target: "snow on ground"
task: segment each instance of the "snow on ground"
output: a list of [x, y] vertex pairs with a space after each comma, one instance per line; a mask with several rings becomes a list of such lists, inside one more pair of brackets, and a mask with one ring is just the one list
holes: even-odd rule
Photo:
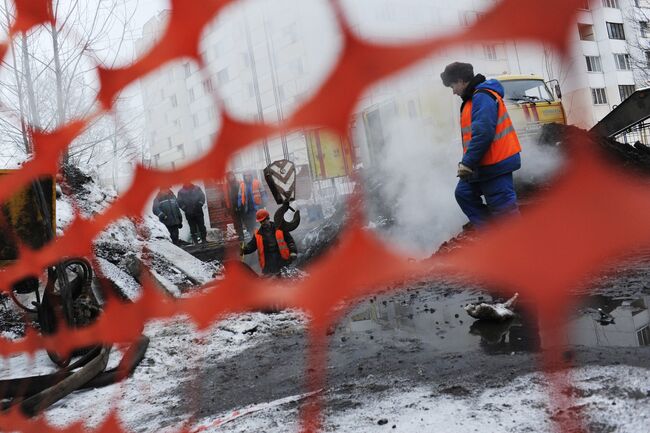
[[139, 283], [131, 276], [112, 263], [104, 259], [97, 257], [97, 263], [99, 264], [102, 275], [113, 282], [129, 300], [134, 301], [140, 297], [142, 289]]
[[[572, 371], [574, 385], [570, 390], [576, 397], [575, 404], [565, 413], [553, 413], [549, 406], [544, 384], [548, 381], [540, 372], [522, 376], [503, 387], [486, 389], [476, 393], [463, 388], [436, 390], [424, 387], [411, 388], [407, 382], [379, 396], [359, 394], [341, 396], [353, 400], [351, 409], [340, 411], [326, 410], [327, 415], [324, 431], [371, 433], [384, 431], [446, 433], [472, 433], [479, 432], [502, 433], [521, 432], [552, 433], [554, 426], [550, 418], [573, 417], [579, 410], [583, 411], [589, 432], [645, 433], [650, 422], [650, 413], [647, 409], [650, 398], [650, 388], [647, 369], [619, 366], [578, 368]], [[234, 420], [224, 426], [209, 428], [205, 432], [277, 432], [298, 431], [298, 410], [295, 404], [281, 406], [271, 405], [272, 410], [262, 410]], [[201, 420], [201, 424], [208, 425], [210, 420]], [[223, 414], [213, 419], [223, 418], [229, 414]]]
[[[304, 326], [302, 316], [296, 313], [288, 312], [279, 314], [268, 315], [260, 313], [251, 313], [228, 318], [204, 331], [197, 331], [195, 327], [182, 318], [153, 322], [146, 327], [144, 334], [150, 337], [151, 341], [144, 360], [131, 377], [121, 384], [98, 389], [76, 392], [55, 404], [45, 412], [49, 422], [61, 427], [80, 420], [89, 428], [98, 427], [112, 408], [118, 407], [120, 418], [132, 432], [156, 432], [166, 429], [178, 428], [186, 419], [171, 414], [182, 404], [187, 404], [191, 407], [191, 398], [201, 398], [195, 394], [190, 394], [197, 370], [204, 364], [222, 361], [234, 356], [253, 345], [260, 344], [271, 338], [271, 332], [277, 323], [289, 321], [300, 327]], [[14, 361], [14, 377], [18, 367]], [[24, 374], [31, 374], [31, 370], [25, 370]]]
[[147, 243], [147, 248], [163, 257], [177, 268], [196, 280], [201, 284], [205, 284], [214, 279], [216, 269], [211, 265], [203, 262], [197, 259], [193, 256], [185, 251], [169, 242], [162, 240], [152, 240]]

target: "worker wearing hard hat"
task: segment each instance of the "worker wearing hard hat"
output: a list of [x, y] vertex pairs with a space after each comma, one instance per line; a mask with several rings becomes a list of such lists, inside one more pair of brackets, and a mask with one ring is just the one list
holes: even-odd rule
[[467, 63], [456, 62], [447, 66], [441, 76], [444, 86], [452, 88], [454, 94], [461, 97], [461, 126], [463, 157], [458, 166], [457, 175], [460, 179], [455, 190], [456, 201], [474, 226], [484, 225], [491, 216], [518, 212], [517, 198], [512, 173], [521, 167], [521, 147], [504, 102], [504, 87], [495, 79], [488, 80], [481, 74], [474, 75], [473, 66]]
[[288, 231], [276, 228], [275, 223], [270, 220], [269, 212], [265, 209], [261, 209], [256, 212], [256, 220], [260, 223], [260, 227], [256, 230], [254, 235], [248, 243], [242, 246], [241, 253], [244, 255], [257, 251], [260, 265], [263, 274], [268, 275], [274, 275], [279, 273], [282, 268], [290, 264], [297, 256], [297, 249], [294, 240]]

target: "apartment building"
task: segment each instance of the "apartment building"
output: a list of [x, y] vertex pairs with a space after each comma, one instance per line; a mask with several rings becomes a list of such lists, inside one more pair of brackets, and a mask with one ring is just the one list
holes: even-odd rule
[[[200, 47], [208, 68], [202, 72], [192, 62], [178, 62], [141, 82], [153, 166], [174, 167], [201, 154], [210, 146], [218, 129], [218, 110], [211, 96], [215, 88], [228, 110], [238, 118], [274, 122], [284, 118], [312, 93], [336, 60], [340, 47], [340, 36], [331, 13], [322, 1], [285, 0], [273, 2], [257, 2], [227, 13], [207, 29]], [[409, 101], [404, 109], [415, 117], [427, 113], [431, 119], [431, 129], [457, 125], [457, 110], [448, 110], [458, 102], [439, 82], [439, 74], [446, 63], [457, 60], [473, 62], [477, 71], [489, 76], [504, 74], [535, 74], [560, 81], [569, 122], [584, 127], [591, 127], [636, 89], [648, 85], [650, 53], [648, 22], [650, 0], [592, 0], [579, 10], [573, 32], [570, 59], [564, 59], [540, 46], [509, 41], [469, 44], [436, 53], [430, 60], [396, 77], [373, 86], [362, 98], [357, 108], [358, 112], [389, 109], [396, 96]], [[366, 38], [402, 42], [456, 30], [461, 26], [470, 26], [495, 0], [410, 0], [401, 2], [382, 0], [358, 0], [345, 3], [346, 13], [354, 31]], [[307, 163], [306, 139], [302, 131], [285, 137], [276, 137], [236, 156], [231, 164], [235, 169], [262, 168], [269, 161], [287, 156], [298, 163]], [[155, 40], [167, 17], [164, 12], [146, 24], [137, 49], [141, 52]], [[423, 103], [422, 88], [434, 88], [436, 96]]]
[[[152, 75], [141, 82], [147, 129], [153, 167], [173, 168], [202, 154], [212, 144], [219, 126], [219, 113], [214, 97], [216, 92], [231, 115], [243, 120], [273, 122], [286, 118], [316, 87], [313, 81], [324, 75], [323, 59], [328, 54], [307, 48], [318, 44], [318, 40], [327, 30], [333, 37], [337, 34], [334, 28], [325, 29], [326, 25], [318, 20], [318, 11], [298, 0], [277, 2], [272, 11], [273, 3], [260, 3], [228, 13], [207, 28], [203, 36], [200, 47], [202, 56], [207, 66], [203, 71], [192, 61], [177, 62]], [[261, 169], [271, 161], [287, 157], [299, 164], [308, 162], [303, 132], [273, 138], [247, 151], [237, 154], [230, 164], [235, 170], [253, 168]], [[163, 12], [144, 25], [143, 37], [137, 44], [138, 52], [143, 53], [159, 37], [169, 13]], [[329, 57], [336, 59], [335, 47], [332, 43]]]

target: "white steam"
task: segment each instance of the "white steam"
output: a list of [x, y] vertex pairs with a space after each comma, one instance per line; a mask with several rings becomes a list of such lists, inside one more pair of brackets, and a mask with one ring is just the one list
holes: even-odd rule
[[555, 175], [561, 167], [564, 157], [560, 149], [552, 144], [538, 144], [538, 137], [527, 139], [523, 137], [520, 138], [522, 149], [521, 157], [522, 159], [522, 168], [515, 173], [515, 182], [535, 183], [536, 184], [545, 182]]
[[428, 256], [439, 247], [441, 243], [451, 238], [459, 232], [466, 221], [455, 200], [454, 191], [457, 183], [456, 172], [461, 153], [460, 144], [449, 139], [448, 134], [442, 134], [427, 130], [425, 123], [421, 118], [412, 119], [403, 117], [397, 117], [386, 122], [384, 156], [379, 166], [382, 176], [381, 197], [392, 210], [395, 223], [389, 230], [387, 235], [392, 245], [408, 250], [411, 255]]
[[[390, 243], [408, 251], [410, 255], [423, 257], [431, 254], [444, 242], [455, 236], [467, 221], [455, 200], [454, 191], [458, 180], [456, 176], [457, 164], [461, 160], [462, 152], [459, 140], [453, 140], [453, 131], [433, 130], [422, 118], [412, 118], [396, 115], [385, 122], [383, 157], [377, 168], [380, 172], [381, 182], [380, 195], [384, 204], [393, 211], [394, 223], [385, 233]], [[563, 157], [561, 150], [553, 145], [538, 144], [536, 139], [522, 139], [522, 168], [515, 173], [515, 182], [521, 182], [538, 184], [547, 181], [561, 168]]]

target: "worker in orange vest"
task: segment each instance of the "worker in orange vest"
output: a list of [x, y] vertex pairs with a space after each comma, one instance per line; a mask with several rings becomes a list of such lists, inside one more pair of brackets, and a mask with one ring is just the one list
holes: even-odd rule
[[248, 232], [252, 235], [256, 226], [256, 212], [264, 207], [264, 196], [265, 194], [260, 181], [251, 174], [247, 173], [240, 184], [237, 203], [239, 212], [242, 217], [242, 220]]
[[264, 275], [275, 275], [280, 273], [281, 269], [291, 263], [297, 256], [297, 249], [294, 241], [289, 232], [276, 227], [274, 222], [271, 222], [269, 212], [265, 209], [261, 209], [256, 212], [256, 219], [260, 224], [260, 228], [256, 230], [252, 239], [246, 244], [242, 246], [241, 250], [242, 256], [257, 251], [260, 267]]
[[455, 62], [447, 66], [441, 76], [444, 86], [452, 88], [454, 94], [461, 97], [461, 126], [463, 157], [458, 166], [457, 175], [460, 179], [455, 192], [457, 202], [473, 226], [481, 227], [493, 216], [518, 212], [517, 198], [514, 186], [513, 173], [521, 167], [521, 147], [503, 99], [504, 89], [500, 82], [494, 79], [488, 80], [481, 74], [474, 75], [473, 65], [466, 63]]

